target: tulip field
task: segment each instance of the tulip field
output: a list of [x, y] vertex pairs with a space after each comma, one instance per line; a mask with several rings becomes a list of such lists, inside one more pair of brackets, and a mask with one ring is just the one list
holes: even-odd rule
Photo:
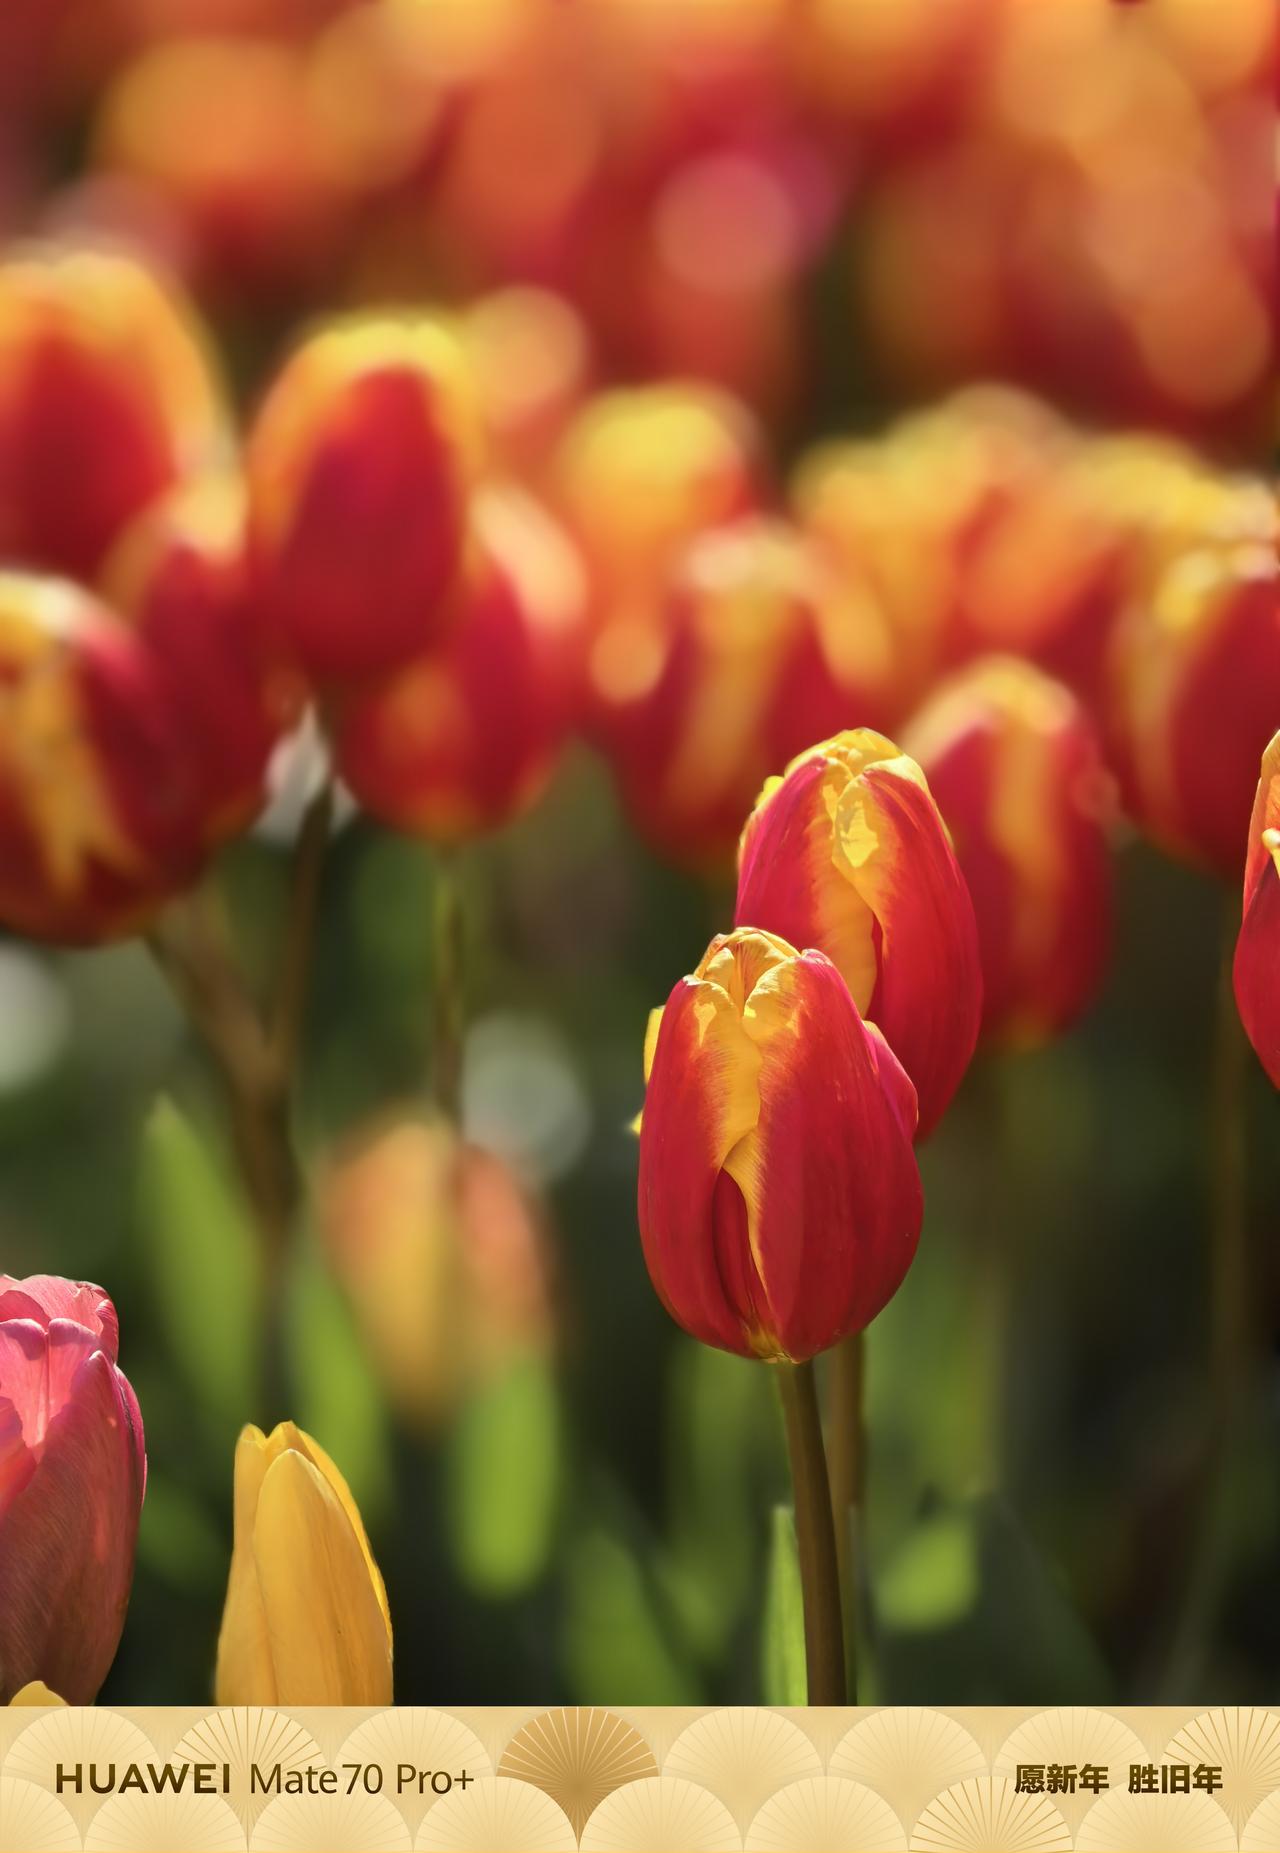
[[0, 8], [0, 1705], [1078, 1705], [1275, 1704], [1280, 1656], [1280, 613], [1275, 476], [1274, 12], [1267, 0], [49, 0]]

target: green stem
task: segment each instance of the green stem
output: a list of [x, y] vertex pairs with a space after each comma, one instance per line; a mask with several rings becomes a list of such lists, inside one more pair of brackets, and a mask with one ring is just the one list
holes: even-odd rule
[[456, 851], [443, 851], [437, 856], [433, 894], [433, 1028], [431, 1058], [432, 1098], [441, 1115], [456, 1126], [461, 1124], [466, 1007], [465, 992], [465, 920], [460, 866]]
[[844, 1640], [835, 1532], [814, 1369], [812, 1363], [776, 1366], [784, 1416], [793, 1487], [797, 1545], [802, 1587], [809, 1704], [814, 1705], [843, 1705], [846, 1700]]
[[848, 1701], [857, 1704], [860, 1546], [865, 1524], [866, 1471], [865, 1394], [865, 1334], [858, 1332], [843, 1340], [831, 1353], [828, 1390], [829, 1466], [835, 1539], [845, 1633]]

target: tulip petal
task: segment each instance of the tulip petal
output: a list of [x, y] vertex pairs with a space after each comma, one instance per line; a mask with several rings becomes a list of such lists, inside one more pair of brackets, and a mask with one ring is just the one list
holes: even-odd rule
[[0, 1397], [0, 1521], [13, 1500], [28, 1482], [35, 1470], [36, 1456], [25, 1443], [21, 1417], [10, 1401]]
[[781, 1355], [797, 1361], [811, 1357], [875, 1317], [899, 1286], [916, 1251], [924, 1203], [912, 1143], [914, 1105], [910, 1082], [881, 1037], [861, 1021], [840, 975], [822, 954], [810, 952], [768, 973], [751, 994], [761, 1056], [758, 1124], [751, 1138], [751, 1175], [743, 1181], [754, 1255]]
[[262, 1483], [254, 1527], [253, 1549], [280, 1703], [287, 1704], [389, 1705], [392, 1699], [391, 1659], [384, 1616], [368, 1572], [365, 1553], [340, 1500], [316, 1465], [291, 1448], [270, 1463]]
[[21, 1419], [26, 1445], [38, 1449], [52, 1420], [67, 1401], [77, 1371], [86, 1358], [100, 1350], [97, 1335], [66, 1319], [52, 1319], [46, 1331], [30, 1319], [9, 1319], [0, 1325], [0, 1385]]
[[384, 1579], [372, 1552], [360, 1512], [345, 1478], [329, 1455], [311, 1435], [299, 1430], [303, 1451], [320, 1471], [345, 1512], [364, 1557], [367, 1571], [385, 1623], [389, 1653], [392, 1645], [392, 1629]]
[[1260, 1061], [1274, 1085], [1280, 1089], [1280, 831], [1269, 829], [1261, 839], [1265, 856], [1250, 867], [1251, 882], [1233, 966], [1234, 986], [1241, 1020]]
[[865, 773], [879, 816], [881, 853], [868, 863], [859, 889], [869, 900], [881, 929], [880, 978], [866, 1013], [879, 1027], [916, 1087], [919, 1103], [919, 1137], [926, 1137], [947, 1107], [973, 1055], [981, 1020], [982, 982], [976, 925], [971, 899], [927, 789], [872, 767]]
[[68, 1320], [95, 1334], [99, 1348], [115, 1363], [118, 1353], [118, 1321], [114, 1306], [101, 1288], [91, 1283], [75, 1282], [56, 1276], [34, 1275], [21, 1280], [0, 1274], [0, 1320], [29, 1317], [47, 1329], [52, 1319]]
[[[759, 1061], [744, 1033], [737, 1008], [718, 983], [686, 978], [674, 987], [660, 1022], [640, 1135], [639, 1221], [646, 1261], [657, 1291], [674, 1319], [702, 1341], [751, 1357], [772, 1349], [746, 1319], [741, 1283], [725, 1282], [715, 1241], [708, 1239], [720, 1173], [728, 1155], [754, 1125], [758, 1109], [754, 1080]], [[723, 1217], [731, 1208], [721, 1199], [718, 1210]]]
[[40, 1681], [32, 1681], [18, 1691], [9, 1702], [13, 1707], [56, 1707], [63, 1706], [67, 1703]]
[[218, 1642], [214, 1697], [219, 1705], [274, 1705], [278, 1699], [264, 1609], [253, 1552], [253, 1532], [261, 1486], [273, 1457], [262, 1431], [251, 1423], [243, 1430], [237, 1444], [234, 1467], [233, 1545], [227, 1593]]
[[123, 1395], [121, 1374], [101, 1351], [94, 1351], [77, 1368], [66, 1403], [50, 1422], [38, 1468], [0, 1519], [0, 1696], [7, 1696], [34, 1679], [42, 1679], [76, 1705], [92, 1702], [116, 1652], [130, 1589], [143, 1484], [141, 1435], [134, 1430], [136, 1403]]
[[771, 781], [743, 831], [735, 924], [764, 926], [797, 948], [817, 947], [826, 952], [841, 972], [862, 1015], [867, 1014], [877, 978], [876, 921], [869, 905], [852, 882], [835, 877], [831, 822], [836, 803], [835, 787], [844, 780], [842, 772], [833, 780], [828, 762], [818, 755], [792, 766], [785, 779]]

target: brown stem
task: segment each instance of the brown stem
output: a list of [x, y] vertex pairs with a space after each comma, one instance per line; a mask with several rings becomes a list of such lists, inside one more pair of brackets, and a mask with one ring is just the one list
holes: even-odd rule
[[214, 1063], [226, 1097], [234, 1154], [258, 1232], [263, 1281], [262, 1365], [260, 1391], [270, 1424], [289, 1414], [285, 1360], [285, 1319], [288, 1266], [304, 1188], [291, 1127], [293, 1089], [324, 854], [331, 822], [332, 794], [327, 785], [304, 816], [296, 847], [274, 1004], [269, 1016], [255, 1007], [206, 896], [195, 896], [175, 906], [149, 937], [150, 948]]
[[859, 1582], [859, 1549], [863, 1526], [866, 1480], [865, 1397], [865, 1335], [858, 1331], [844, 1340], [831, 1352], [828, 1391], [828, 1448], [833, 1517], [845, 1632], [849, 1703], [857, 1703]]
[[813, 1364], [776, 1365], [785, 1423], [794, 1494], [795, 1522], [803, 1601], [808, 1694], [810, 1705], [843, 1705], [846, 1699], [844, 1634], [832, 1507]]

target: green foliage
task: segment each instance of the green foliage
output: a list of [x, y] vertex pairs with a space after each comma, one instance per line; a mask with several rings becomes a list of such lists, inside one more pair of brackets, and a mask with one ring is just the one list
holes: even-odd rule
[[554, 1378], [546, 1360], [527, 1355], [469, 1397], [446, 1442], [446, 1515], [451, 1549], [459, 1576], [475, 1593], [492, 1599], [513, 1598], [534, 1584], [545, 1572], [553, 1540], [561, 1477], [561, 1417]]
[[289, 1284], [288, 1317], [288, 1353], [296, 1403], [296, 1421], [330, 1453], [345, 1477], [371, 1531], [393, 1498], [387, 1417], [380, 1389], [370, 1368], [343, 1295], [314, 1251], [307, 1248], [299, 1258]]
[[183, 1374], [198, 1410], [220, 1442], [232, 1436], [254, 1409], [262, 1282], [254, 1236], [241, 1203], [210, 1144], [172, 1101], [163, 1097], [148, 1116], [143, 1132], [140, 1165], [140, 1229], [157, 1316], [176, 1370]]
[[663, 1613], [634, 1553], [615, 1533], [598, 1524], [586, 1524], [568, 1547], [563, 1634], [565, 1668], [572, 1690], [581, 1702], [599, 1704], [661, 1705], [700, 1703], [697, 1677], [685, 1661], [668, 1616]]
[[762, 1702], [768, 1705], [804, 1705], [807, 1700], [807, 1675], [801, 1579], [793, 1510], [780, 1504], [773, 1509], [769, 1568], [765, 1598], [762, 1643]]

